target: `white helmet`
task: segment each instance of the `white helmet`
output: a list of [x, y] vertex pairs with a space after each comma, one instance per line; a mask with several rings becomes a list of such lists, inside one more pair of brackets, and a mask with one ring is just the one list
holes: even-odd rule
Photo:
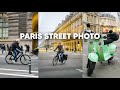
[[15, 40], [19, 42], [21, 40], [17, 39]]

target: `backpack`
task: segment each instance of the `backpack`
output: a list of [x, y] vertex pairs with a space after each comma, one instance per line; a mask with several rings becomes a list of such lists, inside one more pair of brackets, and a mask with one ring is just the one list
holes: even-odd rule
[[66, 61], [68, 59], [68, 55], [67, 54], [63, 54], [63, 57]]
[[114, 41], [117, 41], [119, 38], [119, 33], [118, 35], [115, 31], [113, 34], [113, 37], [112, 37]]

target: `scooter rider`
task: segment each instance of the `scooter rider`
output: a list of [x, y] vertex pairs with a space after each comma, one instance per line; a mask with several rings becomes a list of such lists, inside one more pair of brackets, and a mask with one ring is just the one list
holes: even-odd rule
[[54, 51], [56, 51], [58, 49], [57, 53], [57, 57], [61, 52], [61, 58], [60, 58], [62, 61], [64, 51], [63, 46], [64, 45], [61, 45], [60, 41], [59, 44]]

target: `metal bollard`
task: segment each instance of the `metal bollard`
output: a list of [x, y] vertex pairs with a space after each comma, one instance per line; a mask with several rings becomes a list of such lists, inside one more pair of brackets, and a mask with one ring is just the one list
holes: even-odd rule
[[29, 74], [32, 74], [31, 69], [31, 58], [29, 61]]

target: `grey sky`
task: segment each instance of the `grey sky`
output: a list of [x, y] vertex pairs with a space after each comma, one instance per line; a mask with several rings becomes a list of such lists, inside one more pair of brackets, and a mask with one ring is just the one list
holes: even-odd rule
[[50, 32], [54, 31], [58, 24], [63, 20], [64, 20], [66, 15], [70, 13], [68, 12], [40, 12], [39, 15], [39, 32], [43, 33]]
[[[64, 17], [70, 13], [68, 12], [39, 12], [39, 25], [38, 29], [39, 27], [39, 32], [42, 33], [53, 32], [56, 28], [59, 23], [62, 23], [60, 22], [66, 18]], [[41, 44], [43, 40], [39, 40], [39, 44]]]

